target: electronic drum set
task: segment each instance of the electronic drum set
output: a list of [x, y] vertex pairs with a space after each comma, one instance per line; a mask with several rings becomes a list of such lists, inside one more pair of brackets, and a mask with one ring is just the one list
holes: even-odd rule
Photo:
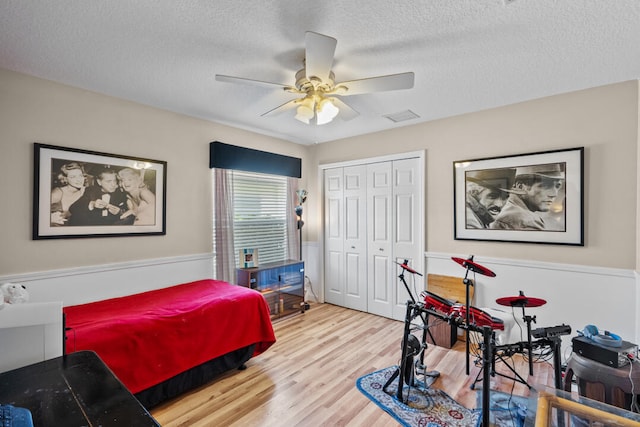
[[[384, 386], [383, 390], [388, 393], [387, 388], [397, 379], [396, 398], [405, 404], [403, 393], [404, 383], [409, 387], [421, 386], [427, 387], [426, 377], [437, 378], [440, 374], [436, 371], [427, 371], [424, 362], [424, 352], [427, 347], [427, 334], [436, 343], [429, 329], [429, 317], [433, 316], [468, 332], [478, 332], [483, 336], [479, 345], [481, 352], [482, 367], [471, 387], [473, 389], [482, 374], [483, 389], [482, 408], [489, 408], [489, 393], [484, 392], [490, 390], [489, 376], [501, 375], [532, 387], [503, 358], [517, 353], [528, 354], [529, 374], [533, 375], [533, 349], [544, 347], [551, 349], [553, 356], [556, 388], [562, 389], [561, 377], [560, 336], [571, 333], [571, 328], [565, 325], [536, 329], [533, 334], [537, 339], [533, 342], [531, 323], [536, 323], [536, 316], [527, 315], [524, 309], [538, 307], [547, 303], [544, 299], [525, 296], [521, 290], [517, 296], [502, 297], [495, 301], [499, 305], [522, 309], [522, 318], [527, 327], [527, 341], [496, 346], [495, 331], [505, 330], [504, 321], [476, 307], [470, 305], [470, 288], [474, 282], [468, 277], [470, 272], [490, 277], [497, 276], [494, 272], [474, 261], [473, 255], [466, 259], [452, 256], [452, 260], [467, 270], [463, 282], [466, 287], [466, 297], [465, 304], [455, 303], [428, 291], [423, 291], [420, 296], [423, 301], [417, 302], [405, 280], [404, 272], [423, 276], [408, 265], [408, 260], [398, 264], [402, 269], [399, 277], [411, 298], [407, 303], [407, 307], [400, 365]], [[496, 359], [503, 361], [515, 376], [509, 377], [495, 371]], [[410, 332], [416, 328], [413, 322], [419, 316], [422, 321], [422, 340], [418, 338]], [[469, 375], [470, 338], [467, 333], [466, 346], [466, 374]], [[483, 411], [483, 425], [488, 425], [488, 411]], [[424, 377], [421, 385], [416, 379], [420, 375]]]

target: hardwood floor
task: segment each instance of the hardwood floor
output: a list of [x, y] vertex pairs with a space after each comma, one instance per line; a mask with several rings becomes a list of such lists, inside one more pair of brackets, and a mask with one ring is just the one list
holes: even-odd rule
[[[292, 316], [273, 322], [277, 341], [269, 350], [248, 362], [246, 370], [228, 373], [202, 387], [155, 408], [150, 412], [164, 427], [189, 426], [363, 426], [371, 427], [397, 426], [397, 422], [362, 394], [355, 386], [356, 379], [363, 375], [399, 363], [404, 323], [373, 315], [326, 304], [313, 304], [307, 313]], [[469, 387], [480, 370], [472, 363], [469, 377], [465, 373], [465, 343], [460, 341], [450, 350], [432, 345], [425, 351], [427, 369], [440, 371], [441, 375], [432, 387], [442, 389], [465, 407], [476, 408], [476, 392]], [[519, 355], [513, 358], [516, 371], [532, 385], [554, 385], [552, 364], [544, 362], [534, 364], [534, 378], [528, 378], [528, 365]], [[491, 379], [492, 388], [524, 396], [528, 396], [528, 387], [497, 375]], [[497, 372], [508, 372], [501, 364], [497, 364]]]

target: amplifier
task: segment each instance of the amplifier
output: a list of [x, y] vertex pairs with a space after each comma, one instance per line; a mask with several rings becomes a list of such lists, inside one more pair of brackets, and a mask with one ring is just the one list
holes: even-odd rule
[[601, 345], [596, 343], [590, 339], [581, 336], [572, 338], [573, 351], [578, 354], [589, 359], [599, 362], [611, 367], [618, 368], [622, 367], [630, 363], [629, 354], [635, 359], [637, 357], [638, 345], [623, 340], [621, 347], [614, 347]]

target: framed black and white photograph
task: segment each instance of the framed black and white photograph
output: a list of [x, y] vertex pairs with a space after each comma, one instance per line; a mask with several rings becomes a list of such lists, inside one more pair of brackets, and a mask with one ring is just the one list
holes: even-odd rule
[[454, 239], [459, 240], [470, 240], [577, 245], [584, 246], [583, 185], [584, 147], [541, 152], [517, 155], [455, 161], [453, 165], [454, 179]]
[[35, 143], [34, 152], [33, 239], [130, 236], [135, 235], [166, 235], [166, 185], [167, 163], [162, 161]]

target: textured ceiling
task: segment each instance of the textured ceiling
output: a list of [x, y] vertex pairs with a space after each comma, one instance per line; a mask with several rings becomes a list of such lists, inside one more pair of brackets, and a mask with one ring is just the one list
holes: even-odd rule
[[[259, 1], [239, 0], [1, 0], [0, 5], [0, 67], [199, 118], [222, 123], [303, 144], [318, 143], [456, 115], [640, 77], [640, 0], [355, 0], [329, 1], [284, 0]], [[337, 82], [409, 71], [415, 72], [415, 88], [407, 90], [359, 95], [342, 98], [361, 114], [350, 122], [337, 119], [324, 126], [305, 125], [293, 119], [293, 110], [274, 117], [260, 117], [263, 113], [293, 98], [291, 94], [271, 89], [217, 82], [215, 73], [293, 85], [304, 56], [304, 32], [315, 31], [338, 39], [333, 69]], [[410, 110], [420, 117], [396, 124], [384, 116]]]

